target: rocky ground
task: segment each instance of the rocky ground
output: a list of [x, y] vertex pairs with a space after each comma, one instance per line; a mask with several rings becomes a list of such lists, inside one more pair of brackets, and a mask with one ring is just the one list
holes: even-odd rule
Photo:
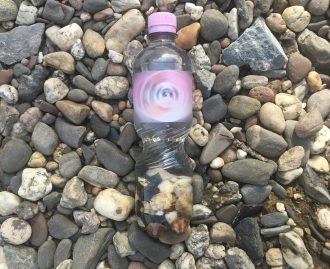
[[[329, 0], [179, 0], [46, 0], [0, 0], [0, 139], [1, 143], [0, 176], [0, 269], [43, 269], [142, 268], [179, 269], [322, 268], [330, 268], [330, 197], [329, 193], [330, 131], [330, 17]], [[194, 124], [185, 145], [186, 151], [196, 164], [193, 180], [194, 205], [191, 234], [184, 237], [164, 233], [157, 242], [140, 230], [133, 208], [135, 187], [134, 162], [142, 148], [134, 129], [130, 70], [135, 57], [146, 45], [146, 16], [157, 10], [175, 12], [178, 20], [177, 45], [188, 52], [194, 64]]]

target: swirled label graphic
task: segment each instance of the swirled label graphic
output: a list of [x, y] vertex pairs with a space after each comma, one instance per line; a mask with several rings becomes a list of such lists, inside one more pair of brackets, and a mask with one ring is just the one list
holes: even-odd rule
[[159, 71], [148, 71], [135, 74], [133, 78], [133, 92], [134, 114], [134, 120], [136, 123], [141, 122], [174, 122], [183, 121], [191, 117], [192, 113], [192, 77], [190, 73], [186, 71], [163, 70]]

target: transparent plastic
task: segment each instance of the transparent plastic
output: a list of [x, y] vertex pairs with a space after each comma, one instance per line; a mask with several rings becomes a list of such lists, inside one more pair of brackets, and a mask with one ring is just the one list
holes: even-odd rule
[[[158, 238], [162, 237], [163, 233], [169, 232], [175, 234], [180, 234], [187, 233], [190, 228], [189, 224], [192, 213], [192, 177], [194, 165], [192, 161], [185, 152], [184, 147], [184, 142], [190, 130], [192, 123], [192, 110], [190, 106], [190, 110], [187, 116], [178, 121], [164, 122], [144, 122], [143, 118], [135, 120], [135, 128], [143, 143], [143, 150], [140, 157], [137, 161], [136, 166], [137, 185], [136, 192], [136, 212], [143, 222], [149, 235]], [[174, 42], [175, 34], [171, 33], [153, 33], [149, 35], [149, 46], [140, 53], [134, 62], [133, 71], [133, 92], [134, 90], [134, 81], [137, 76], [144, 72], [166, 70], [170, 70], [178, 72], [184, 72], [189, 75], [190, 80], [192, 81], [191, 71], [191, 63], [189, 58], [185, 51], [176, 47]], [[168, 91], [161, 94], [168, 94]]]

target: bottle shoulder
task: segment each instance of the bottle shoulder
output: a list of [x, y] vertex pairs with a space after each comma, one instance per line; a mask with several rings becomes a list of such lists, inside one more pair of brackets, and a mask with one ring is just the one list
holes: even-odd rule
[[175, 70], [192, 71], [192, 65], [189, 57], [185, 50], [177, 47], [173, 44], [162, 44], [160, 45], [155, 45], [146, 47], [136, 58], [134, 62], [133, 69], [133, 73], [137, 73], [145, 71], [164, 70]]

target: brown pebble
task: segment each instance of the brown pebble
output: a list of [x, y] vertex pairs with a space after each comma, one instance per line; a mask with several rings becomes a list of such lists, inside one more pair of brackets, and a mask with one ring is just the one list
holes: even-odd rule
[[298, 52], [297, 52], [290, 54], [288, 61], [287, 68], [287, 72], [288, 76], [293, 83], [295, 83], [299, 82], [306, 77], [308, 73], [311, 69], [312, 68], [312, 64], [310, 60]]
[[165, 228], [166, 227], [162, 224], [158, 223], [149, 223], [147, 226], [146, 230], [148, 234], [152, 237], [158, 238]]
[[236, 149], [233, 147], [228, 147], [227, 149], [220, 154], [220, 156], [224, 161], [224, 163], [228, 163], [236, 161], [237, 159]]
[[126, 102], [124, 101], [119, 101], [118, 104], [118, 109], [122, 111], [123, 110], [126, 108]]
[[175, 41], [176, 45], [181, 48], [184, 49], [189, 50], [198, 43], [197, 42], [197, 41], [199, 33], [201, 27], [199, 23], [197, 22], [196, 22], [184, 27], [177, 32], [177, 37]]
[[49, 171], [55, 171], [58, 167], [59, 166], [58, 163], [54, 162], [55, 161], [51, 161], [46, 164], [46, 169]]
[[271, 88], [274, 92], [274, 94], [276, 94], [281, 91], [282, 83], [282, 81], [280, 80], [275, 80], [271, 81], [270, 83], [268, 83], [267, 87]]
[[120, 125], [123, 125], [127, 123], [125, 119], [123, 117], [119, 117], [118, 122]]
[[273, 102], [274, 102], [275, 96], [275, 95], [272, 89], [267, 87], [262, 86], [258, 86], [250, 90], [249, 95], [249, 96], [258, 100], [262, 103]]
[[1, 70], [0, 73], [0, 85], [7, 84], [9, 84], [11, 81], [13, 77], [13, 70], [11, 69], [7, 69], [9, 70]]
[[225, 65], [217, 64], [215, 66], [214, 64], [211, 68], [211, 72], [216, 73], [214, 74], [218, 74], [222, 72], [226, 67]]
[[43, 214], [39, 213], [39, 214], [35, 216], [29, 220], [28, 221], [31, 226], [32, 230], [32, 234], [30, 240], [30, 242], [33, 246], [38, 247], [42, 245], [47, 239], [48, 235], [48, 229], [47, 222]]
[[266, 23], [269, 28], [274, 32], [278, 33], [282, 33], [286, 31], [287, 29], [286, 24], [281, 15], [282, 14], [276, 13], [271, 13], [266, 19]]
[[226, 37], [220, 40], [221, 49], [222, 48], [223, 49], [227, 47], [231, 44], [231, 40], [228, 38]]
[[289, 6], [288, 0], [275, 0], [273, 4], [273, 12], [282, 14], [285, 9]]
[[99, 195], [98, 194], [102, 189], [97, 187], [93, 187], [91, 192], [93, 192], [91, 193], [95, 196]]
[[32, 56], [29, 61], [27, 65], [27, 66], [30, 70], [34, 69], [35, 65], [37, 64], [38, 56]]
[[107, 19], [113, 16], [114, 14], [113, 10], [110, 8], [106, 8], [108, 9], [105, 9], [96, 13], [93, 15], [93, 19], [96, 21], [102, 21]]
[[322, 81], [320, 75], [316, 71], [312, 71], [308, 73], [307, 78], [307, 82], [309, 86], [311, 91], [314, 92], [315, 92], [321, 89], [322, 85]]
[[189, 226], [189, 220], [184, 218], [179, 218], [178, 216], [178, 218], [174, 220], [171, 224], [171, 228], [175, 233], [180, 234], [185, 233], [187, 230]]
[[165, 229], [160, 235], [158, 239], [159, 239], [159, 241], [165, 244], [176, 244], [182, 242], [188, 238], [191, 233], [191, 229], [189, 225], [185, 233], [178, 234], [168, 229]]
[[258, 123], [258, 117], [254, 115], [255, 116], [252, 116], [245, 121], [245, 124], [244, 129], [246, 130], [252, 126], [255, 125], [259, 124]]

